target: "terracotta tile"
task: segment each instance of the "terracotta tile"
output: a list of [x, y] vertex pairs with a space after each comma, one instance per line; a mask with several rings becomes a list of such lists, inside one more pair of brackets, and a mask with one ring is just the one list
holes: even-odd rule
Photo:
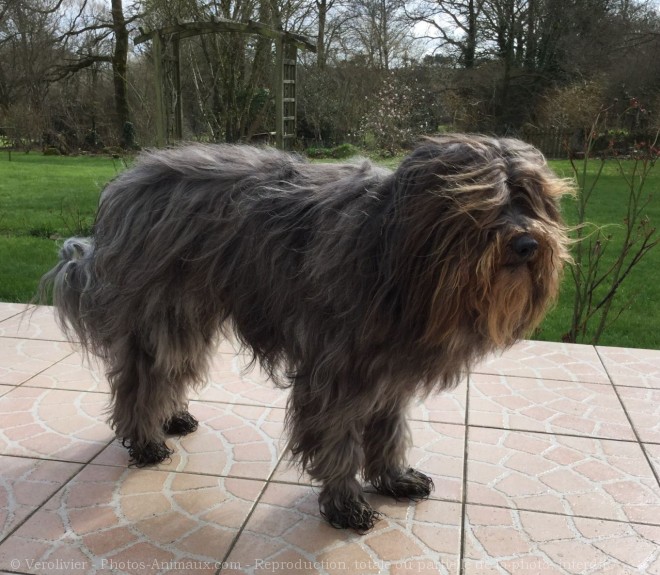
[[[531, 512], [505, 509], [489, 512], [488, 508], [468, 505], [466, 509], [465, 542], [465, 575], [474, 575], [486, 573], [547, 574], [577, 574], [588, 573], [629, 575], [659, 572], [655, 568], [649, 569], [660, 558], [660, 527]], [[497, 522], [488, 520], [491, 512], [497, 515]]]
[[24, 386], [34, 387], [55, 388], [65, 390], [71, 390], [109, 393], [110, 389], [104, 374], [104, 369], [97, 359], [92, 357], [87, 359], [79, 352], [75, 352], [25, 382]]
[[55, 320], [54, 309], [49, 306], [36, 306], [24, 312], [14, 316], [0, 323], [0, 337], [6, 337], [47, 340], [64, 342], [68, 341], [66, 337], [57, 325]]
[[469, 423], [473, 425], [511, 429], [563, 433], [615, 439], [635, 440], [635, 436], [612, 386], [557, 380], [546, 380], [498, 375], [474, 374], [470, 382], [470, 404]]
[[610, 381], [597, 353], [594, 346], [535, 341], [521, 341], [500, 355], [492, 356], [473, 368], [473, 372], [523, 377], [529, 377], [543, 380], [552, 379], [609, 384]]
[[68, 343], [60, 342], [23, 339], [2, 338], [0, 342], [0, 383], [15, 385], [19, 385], [72, 353], [72, 349]]
[[655, 350], [609, 347], [600, 347], [596, 348], [614, 385], [646, 387], [660, 389], [660, 350]]
[[431, 500], [415, 503], [402, 503], [372, 495], [367, 496], [374, 507], [384, 515], [371, 532], [361, 536], [349, 530], [336, 530], [322, 520], [318, 511], [317, 492], [306, 486], [277, 484], [270, 484], [255, 509], [228, 560], [235, 566], [226, 573], [366, 573], [405, 573], [417, 569], [422, 573], [431, 568], [431, 572], [457, 574], [459, 542], [460, 504]]
[[219, 338], [217, 349], [218, 353], [224, 353], [232, 355], [240, 355], [244, 353], [234, 333], [230, 331]]
[[431, 422], [410, 421], [413, 438], [413, 446], [409, 451], [408, 462], [412, 467], [421, 471], [433, 479], [435, 488], [431, 495], [432, 498], [455, 501], [460, 501], [462, 497], [465, 431], [464, 426]]
[[285, 407], [289, 391], [277, 388], [267, 375], [258, 365], [248, 369], [248, 360], [244, 354], [239, 355], [226, 353], [219, 353], [214, 357], [208, 377], [209, 383], [195, 398], [204, 401], [235, 403], [241, 403], [274, 407]]
[[434, 394], [424, 400], [413, 402], [410, 418], [425, 421], [432, 421], [446, 423], [465, 424], [465, 411], [467, 391], [467, 379], [465, 379], [453, 391], [439, 392]]
[[[285, 445], [283, 433], [284, 410], [257, 406], [232, 405], [217, 403], [203, 403], [195, 401], [190, 403], [190, 411], [200, 422], [198, 431], [181, 438], [170, 437], [167, 444], [174, 450], [171, 460], [156, 467], [156, 469], [193, 473], [265, 479], [271, 474]], [[127, 451], [117, 439], [94, 460], [96, 464], [128, 466], [129, 462]]]
[[[12, 560], [20, 562], [20, 567], [31, 573], [54, 573], [48, 569], [26, 569], [28, 561], [53, 562], [55, 557], [79, 558], [84, 573], [111, 572], [147, 573], [186, 572], [214, 573], [227, 551], [263, 487], [264, 482], [158, 471], [91, 465], [84, 469], [53, 497], [0, 546], [0, 568], [9, 569]], [[189, 570], [178, 568], [177, 562], [194, 561], [198, 564]], [[222, 517], [225, 509], [230, 511], [232, 521], [218, 523], [216, 517]]]
[[630, 418], [634, 427], [639, 435], [641, 441], [646, 442], [660, 443], [660, 389], [625, 387], [616, 387], [625, 410]]
[[2, 420], [2, 427], [0, 431], [0, 453], [5, 454], [80, 462], [87, 462], [104, 448], [114, 435], [105, 421], [104, 411], [107, 405], [107, 395], [23, 387], [18, 387], [0, 398], [0, 416]]
[[0, 540], [4, 539], [7, 534], [18, 525], [82, 468], [79, 464], [4, 456], [0, 456], [0, 467], [2, 471], [0, 475]]
[[0, 302], [0, 322], [4, 321], [28, 310], [30, 306], [26, 304], [20, 303], [14, 303]]
[[660, 445], [654, 444], [644, 444], [643, 447], [647, 454], [657, 474], [660, 478]]
[[646, 523], [660, 524], [660, 489], [639, 445], [635, 443], [576, 437], [558, 436], [486, 429], [470, 428], [468, 442], [467, 502], [563, 514]]

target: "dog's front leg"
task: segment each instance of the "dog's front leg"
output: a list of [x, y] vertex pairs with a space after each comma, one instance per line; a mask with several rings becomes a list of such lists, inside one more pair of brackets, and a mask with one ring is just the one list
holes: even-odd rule
[[408, 466], [407, 461], [407, 451], [411, 443], [410, 431], [406, 418], [407, 399], [396, 397], [372, 416], [365, 427], [364, 436], [365, 466], [365, 479], [371, 483], [379, 493], [399, 499], [419, 500], [427, 498], [433, 488], [433, 482], [428, 476]]
[[301, 460], [303, 468], [311, 477], [323, 486], [318, 500], [321, 514], [332, 526], [339, 528], [351, 528], [361, 533], [371, 530], [380, 514], [372, 509], [364, 497], [362, 487], [357, 477], [364, 465], [363, 438], [364, 424], [358, 415], [361, 411], [344, 398], [330, 398], [325, 395], [329, 390], [312, 392], [305, 381], [297, 377], [289, 404], [289, 423], [292, 453]]

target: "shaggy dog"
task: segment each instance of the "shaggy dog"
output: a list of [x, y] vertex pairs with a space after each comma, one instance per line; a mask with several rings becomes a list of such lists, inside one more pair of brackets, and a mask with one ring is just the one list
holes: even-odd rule
[[224, 145], [194, 145], [142, 154], [136, 166], [117, 177], [103, 191], [91, 239], [67, 239], [60, 252], [61, 262], [42, 279], [42, 294], [51, 286], [61, 325], [88, 350], [104, 359], [112, 392], [111, 423], [137, 465], [156, 464], [171, 455], [165, 436], [193, 432], [198, 422], [187, 412], [187, 390], [202, 384], [219, 336], [232, 331], [279, 386], [291, 386], [287, 419], [291, 450], [311, 477], [321, 482], [320, 513], [334, 526], [367, 531], [379, 516], [364, 499], [359, 475], [381, 493], [398, 498], [425, 498], [433, 487], [430, 478], [405, 464], [410, 435], [404, 413], [413, 396], [454, 387], [472, 363], [491, 351], [511, 345], [538, 324], [557, 292], [563, 262], [568, 259], [566, 233], [559, 214], [558, 199], [571, 188], [550, 171], [539, 151], [514, 139], [456, 135], [425, 139], [394, 172], [363, 162], [340, 165], [314, 164], [276, 150]]

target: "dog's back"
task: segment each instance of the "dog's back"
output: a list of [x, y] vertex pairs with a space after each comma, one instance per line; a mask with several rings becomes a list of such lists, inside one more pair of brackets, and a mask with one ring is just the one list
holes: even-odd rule
[[[308, 326], [318, 322], [351, 321], [350, 310], [360, 298], [355, 298], [356, 289], [373, 289], [376, 271], [373, 263], [375, 246], [368, 238], [378, 238], [378, 231], [366, 233], [365, 227], [379, 226], [375, 205], [384, 203], [377, 191], [390, 172], [365, 160], [344, 164], [309, 164], [298, 156], [273, 150], [229, 145], [193, 145], [142, 154], [135, 166], [111, 181], [103, 191], [91, 240], [71, 239], [64, 243], [60, 264], [44, 278], [44, 285], [54, 283], [54, 299], [62, 324], [73, 329], [85, 348], [106, 359], [117, 341], [129, 332], [144, 340], [141, 344], [150, 349], [182, 348], [177, 334], [189, 333], [191, 321], [205, 343], [212, 340], [228, 317], [241, 340], [268, 369], [275, 366], [284, 350], [291, 361], [298, 338], [309, 338]], [[347, 266], [355, 268], [363, 285], [348, 285], [340, 281]], [[304, 325], [297, 325], [291, 318], [308, 318]]]

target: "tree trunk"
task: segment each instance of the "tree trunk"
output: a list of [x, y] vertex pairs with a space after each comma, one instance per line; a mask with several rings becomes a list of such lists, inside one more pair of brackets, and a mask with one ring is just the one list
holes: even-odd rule
[[318, 23], [317, 46], [317, 67], [322, 70], [325, 68], [326, 64], [325, 39], [325, 32], [327, 17], [327, 12], [328, 8], [327, 4], [327, 0], [316, 0], [316, 4], [318, 12]]
[[114, 51], [112, 55], [112, 64], [116, 120], [116, 129], [122, 147], [126, 147], [132, 143], [125, 140], [125, 124], [130, 121], [127, 88], [127, 65], [129, 41], [129, 36], [123, 12], [122, 0], [111, 0], [111, 9], [115, 42]]
[[464, 56], [464, 68], [469, 69], [474, 68], [477, 42], [477, 8], [475, 5], [475, 0], [468, 0], [468, 25], [467, 36], [465, 41]]

